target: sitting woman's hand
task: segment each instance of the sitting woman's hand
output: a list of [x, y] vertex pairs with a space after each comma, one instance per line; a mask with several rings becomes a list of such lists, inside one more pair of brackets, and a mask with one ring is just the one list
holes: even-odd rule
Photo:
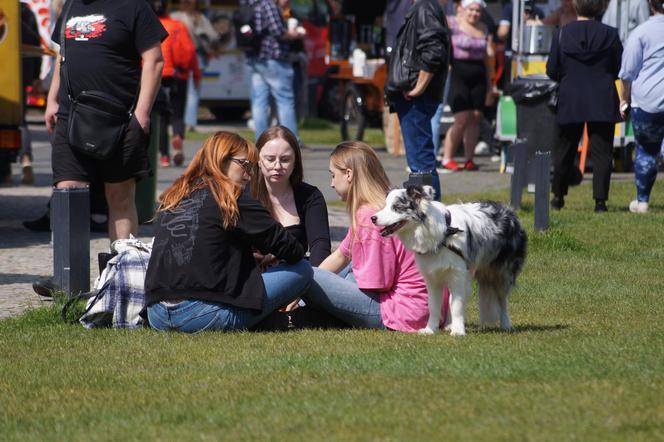
[[257, 265], [262, 272], [266, 271], [270, 267], [278, 263], [278, 258], [271, 254], [263, 255], [259, 252], [254, 252], [253, 255]]
[[297, 298], [289, 304], [281, 309], [280, 311], [285, 312], [290, 312], [298, 308], [299, 308], [300, 297], [299, 299], [299, 297]]

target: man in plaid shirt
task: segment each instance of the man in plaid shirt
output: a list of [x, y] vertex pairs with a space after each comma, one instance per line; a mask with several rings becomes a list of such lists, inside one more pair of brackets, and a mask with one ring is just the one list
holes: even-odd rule
[[292, 41], [302, 37], [295, 29], [288, 30], [275, 0], [242, 0], [241, 4], [250, 6], [254, 8], [254, 18], [255, 32], [261, 37], [259, 52], [247, 52], [246, 56], [247, 64], [251, 77], [251, 107], [256, 139], [269, 125], [269, 95], [273, 96], [276, 104], [279, 123], [288, 128], [298, 137], [293, 82], [294, 70], [289, 58], [290, 45]]

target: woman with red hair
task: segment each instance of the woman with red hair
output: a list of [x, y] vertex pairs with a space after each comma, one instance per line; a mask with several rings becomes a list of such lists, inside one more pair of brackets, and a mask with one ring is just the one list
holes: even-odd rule
[[[296, 299], [307, 289], [312, 278], [312, 268], [304, 258], [305, 251], [302, 245], [280, 225], [246, 188], [256, 168], [258, 153], [253, 144], [234, 133], [221, 131], [209, 137], [184, 172], [160, 197], [160, 206], [154, 223], [155, 235], [153, 250], [147, 271], [145, 287], [149, 325], [160, 330], [174, 330], [192, 333], [204, 330], [244, 330], [254, 326], [272, 312]], [[262, 272], [253, 256], [254, 250], [277, 257], [280, 263]]]

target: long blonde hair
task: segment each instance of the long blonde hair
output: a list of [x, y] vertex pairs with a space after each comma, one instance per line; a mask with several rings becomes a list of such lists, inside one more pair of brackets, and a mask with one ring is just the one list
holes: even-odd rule
[[253, 144], [235, 133], [224, 131], [219, 131], [209, 137], [196, 153], [182, 175], [176, 179], [172, 185], [162, 193], [159, 199], [160, 205], [157, 212], [170, 210], [176, 208], [181, 201], [197, 190], [204, 188], [209, 188], [221, 211], [223, 222], [223, 227], [227, 229], [236, 225], [239, 218], [239, 209], [236, 201], [242, 190], [241, 186], [234, 182], [223, 170], [223, 164], [232, 157], [243, 154], [247, 154], [247, 159], [255, 165], [258, 158], [258, 152]]
[[385, 204], [385, 198], [391, 187], [389, 180], [380, 161], [372, 147], [365, 143], [357, 141], [346, 141], [336, 146], [330, 157], [333, 166], [338, 169], [344, 171], [351, 169], [353, 173], [353, 177], [349, 187], [346, 203], [346, 207], [350, 217], [352, 229], [356, 231], [357, 222], [356, 215], [359, 208], [363, 206], [368, 206], [379, 211]]

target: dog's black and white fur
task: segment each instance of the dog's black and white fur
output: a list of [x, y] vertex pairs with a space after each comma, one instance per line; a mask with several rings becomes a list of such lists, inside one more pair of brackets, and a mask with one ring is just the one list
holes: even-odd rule
[[496, 202], [478, 202], [465, 204], [445, 205], [433, 200], [434, 190], [429, 186], [408, 186], [408, 189], [395, 189], [388, 194], [385, 208], [374, 215], [371, 220], [378, 226], [383, 226], [382, 235], [386, 236], [396, 233], [406, 248], [414, 251], [417, 265], [426, 282], [429, 296], [429, 318], [427, 326], [419, 333], [431, 334], [437, 332], [440, 324], [441, 296], [444, 287], [448, 287], [450, 292], [450, 306], [445, 323], [452, 335], [465, 335], [464, 317], [466, 300], [472, 290], [472, 277], [476, 278], [479, 286], [480, 322], [482, 326], [494, 324], [499, 319], [502, 330], [510, 330], [512, 326], [508, 312], [508, 297], [524, 264], [526, 254], [527, 236], [513, 211]]

